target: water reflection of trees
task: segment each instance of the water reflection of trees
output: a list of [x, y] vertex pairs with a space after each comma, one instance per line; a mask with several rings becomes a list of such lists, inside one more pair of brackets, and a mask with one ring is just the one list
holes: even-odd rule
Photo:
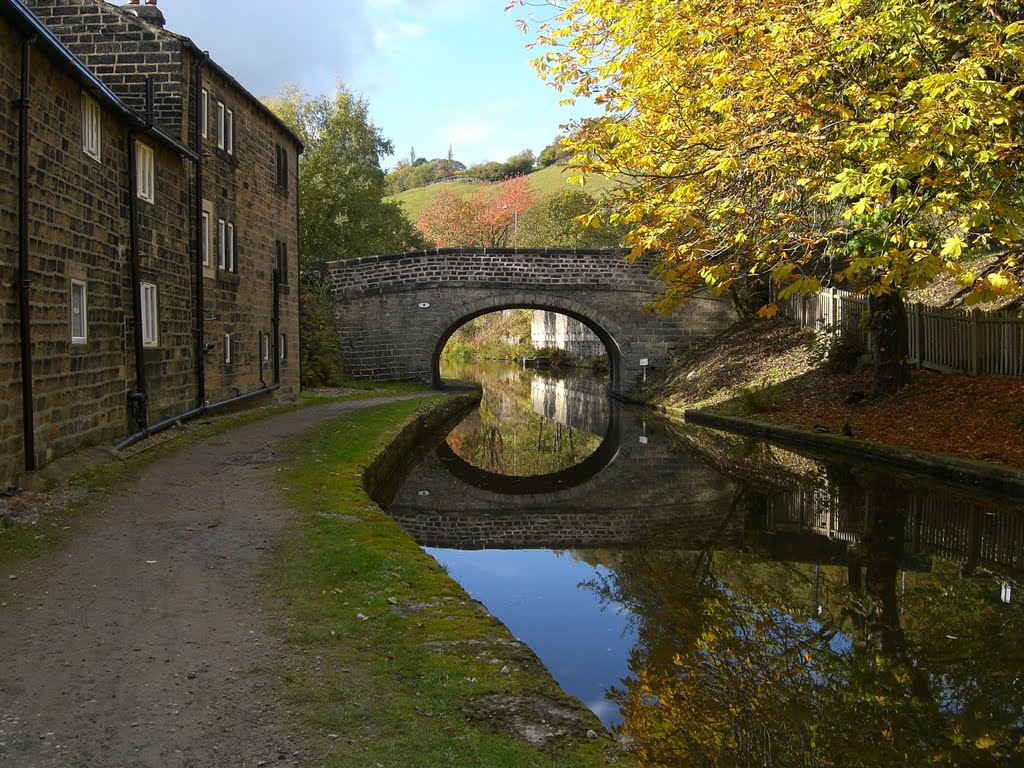
[[1024, 758], [1022, 610], [996, 601], [991, 583], [962, 577], [959, 565], [935, 558], [928, 573], [900, 574], [899, 567], [906, 515], [903, 495], [890, 484], [869, 487], [868, 519], [845, 568], [776, 562], [754, 552], [709, 549], [703, 552], [626, 551], [609, 564], [610, 575], [590, 585], [606, 602], [625, 605], [636, 618], [639, 639], [630, 656], [630, 676], [609, 695], [620, 705], [636, 757], [643, 766], [803, 766], [1006, 765]]
[[535, 413], [530, 407], [532, 373], [506, 367], [499, 375], [489, 376], [486, 380], [479, 410], [460, 423], [448, 436], [447, 441], [454, 452], [467, 462], [483, 470], [513, 476], [533, 476], [551, 474], [577, 465], [597, 450], [603, 438]]

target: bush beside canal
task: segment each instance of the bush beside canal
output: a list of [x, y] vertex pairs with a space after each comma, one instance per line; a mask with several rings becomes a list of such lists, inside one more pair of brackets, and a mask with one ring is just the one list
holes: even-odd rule
[[429, 404], [404, 402], [354, 413], [321, 426], [291, 444], [288, 465], [278, 474], [288, 501], [302, 513], [279, 550], [267, 579], [266, 596], [279, 618], [278, 628], [295, 661], [279, 672], [295, 710], [323, 745], [323, 766], [401, 765], [406, 766], [589, 766], [624, 759], [610, 739], [587, 737], [588, 731], [604, 734], [596, 717], [560, 690], [536, 656], [478, 603], [474, 601], [373, 502], [363, 486], [375, 487], [390, 475], [416, 434], [466, 405], [462, 396]]

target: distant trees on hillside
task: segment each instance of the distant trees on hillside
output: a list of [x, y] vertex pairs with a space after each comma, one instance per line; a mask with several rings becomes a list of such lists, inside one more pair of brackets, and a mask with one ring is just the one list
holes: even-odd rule
[[446, 189], [439, 190], [423, 210], [416, 225], [422, 235], [438, 247], [478, 246], [497, 247], [566, 247], [577, 248], [616, 247], [622, 245], [625, 235], [624, 227], [592, 226], [607, 215], [601, 201], [581, 189], [566, 189], [543, 197], [530, 187], [527, 177], [523, 176], [484, 189], [471, 197], [463, 198]]
[[505, 162], [491, 161], [468, 167], [463, 163], [453, 158], [451, 147], [449, 147], [448, 157], [429, 160], [414, 157], [414, 149], [410, 154], [410, 158], [398, 161], [395, 167], [385, 178], [387, 194], [394, 195], [407, 190], [427, 186], [438, 181], [450, 178], [463, 178], [494, 182], [498, 182], [529, 173], [537, 168], [537, 160], [532, 150], [525, 149], [509, 157]]

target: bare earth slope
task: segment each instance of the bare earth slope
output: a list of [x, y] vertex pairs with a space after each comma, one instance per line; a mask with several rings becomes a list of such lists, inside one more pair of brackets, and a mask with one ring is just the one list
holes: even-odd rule
[[262, 553], [291, 517], [266, 482], [278, 443], [326, 418], [385, 401], [374, 399], [314, 407], [260, 421], [212, 438], [153, 463], [129, 488], [109, 497], [100, 512], [89, 517], [65, 548], [51, 557], [31, 559], [24, 572], [0, 575], [0, 764], [12, 768], [151, 768], [189, 768], [300, 763], [307, 754], [282, 702], [273, 699], [269, 673], [280, 653], [256, 598], [257, 571]]

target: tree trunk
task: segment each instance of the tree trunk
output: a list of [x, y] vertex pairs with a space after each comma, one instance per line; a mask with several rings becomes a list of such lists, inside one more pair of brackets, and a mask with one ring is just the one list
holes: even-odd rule
[[869, 325], [873, 347], [874, 377], [870, 392], [870, 397], [878, 397], [892, 394], [909, 381], [909, 367], [908, 360], [909, 350], [907, 317], [902, 298], [897, 292], [869, 297]]

